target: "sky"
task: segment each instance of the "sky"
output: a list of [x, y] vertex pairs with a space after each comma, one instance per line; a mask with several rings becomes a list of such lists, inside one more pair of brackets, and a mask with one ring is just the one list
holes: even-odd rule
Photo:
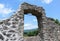
[[[19, 7], [23, 2], [26, 2], [30, 4], [40, 6], [44, 8], [45, 10], [46, 16], [49, 17], [56, 19], [59, 19], [60, 21], [60, 0], [0, 0], [0, 20], [3, 20], [8, 18], [12, 16], [14, 13]], [[24, 29], [26, 30], [27, 29], [31, 29], [38, 28], [38, 25], [36, 17], [31, 15], [32, 14], [27, 14], [29, 15], [24, 15]]]

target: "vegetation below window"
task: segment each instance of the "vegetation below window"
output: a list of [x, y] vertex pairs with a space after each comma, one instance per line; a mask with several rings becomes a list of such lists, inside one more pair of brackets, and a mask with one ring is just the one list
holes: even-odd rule
[[25, 30], [24, 32], [24, 36], [37, 36], [38, 34], [38, 30], [37, 29], [34, 29], [30, 30]]

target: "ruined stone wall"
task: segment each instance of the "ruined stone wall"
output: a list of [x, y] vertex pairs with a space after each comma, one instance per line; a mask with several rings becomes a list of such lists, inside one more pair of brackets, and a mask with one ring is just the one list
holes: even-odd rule
[[60, 41], [60, 25], [56, 24], [52, 19], [53, 18], [47, 18], [47, 27], [49, 28], [46, 28], [47, 32], [46, 33], [47, 37], [46, 35], [47, 39], [45, 40], [52, 41]]
[[16, 13], [12, 16], [11, 17], [11, 18], [4, 20], [0, 22], [0, 41], [24, 41], [23, 37], [24, 25], [24, 14], [32, 13], [33, 16], [37, 16], [36, 17], [38, 21], [38, 26], [39, 30], [38, 28], [39, 33], [38, 31], [39, 34], [38, 35], [40, 39], [37, 41], [60, 41], [60, 26], [54, 23], [51, 19], [47, 18], [46, 19], [45, 10], [41, 7], [39, 7], [35, 5], [31, 5], [27, 3], [24, 3], [20, 6], [22, 7], [18, 9]]
[[19, 9], [15, 14], [8, 19], [4, 20], [0, 22], [0, 41], [23, 41], [23, 32], [24, 26], [23, 28], [24, 24], [23, 17], [24, 17], [22, 11], [23, 13], [23, 11]]

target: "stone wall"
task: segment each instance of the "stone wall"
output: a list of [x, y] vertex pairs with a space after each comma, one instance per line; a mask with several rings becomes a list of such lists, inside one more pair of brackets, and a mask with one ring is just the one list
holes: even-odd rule
[[46, 36], [47, 34], [47, 40], [52, 41], [60, 41], [60, 25], [56, 24], [53, 20], [50, 19], [52, 18], [47, 18], [47, 25], [49, 27], [45, 30], [47, 30], [46, 34], [47, 32]]
[[23, 17], [24, 17], [22, 12], [24, 12], [22, 10], [18, 10], [15, 14], [8, 19], [4, 20], [0, 22], [0, 41], [23, 41], [23, 32], [24, 26], [23, 28], [24, 24]]
[[40, 37], [38, 36], [33, 36], [29, 37], [24, 37], [24, 41], [40, 41]]
[[[0, 22], [0, 41], [24, 41], [23, 37], [24, 25], [24, 14], [26, 14], [31, 13], [34, 17], [35, 15], [38, 21], [38, 26], [39, 30], [38, 28], [39, 33], [38, 31], [39, 34], [38, 35], [40, 39], [37, 41], [60, 41], [60, 26], [54, 23], [51, 19], [46, 17], [45, 13], [45, 9], [44, 11], [43, 7], [39, 7], [35, 5], [31, 5], [27, 3], [25, 3], [21, 4], [21, 8], [20, 6], [19, 8], [13, 16], [11, 16], [11, 18], [4, 20]], [[27, 39], [26, 41], [28, 41]], [[33, 40], [34, 40], [34, 39], [33, 38]]]

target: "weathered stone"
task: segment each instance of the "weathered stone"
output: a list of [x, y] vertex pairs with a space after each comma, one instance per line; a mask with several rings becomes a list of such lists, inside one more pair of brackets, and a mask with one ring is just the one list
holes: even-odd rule
[[3, 40], [4, 40], [4, 38], [0, 33], [0, 39]]
[[[46, 17], [45, 10], [44, 11], [43, 7], [39, 7], [35, 5], [32, 5], [27, 3], [23, 3], [22, 5], [21, 3], [21, 8], [18, 9], [16, 13], [12, 16], [11, 17], [11, 18], [4, 20], [0, 22], [0, 41], [56, 41], [60, 41], [60, 26], [55, 23], [54, 24], [54, 19]], [[26, 40], [27, 39], [23, 39], [24, 23], [24, 14], [27, 14], [30, 13], [34, 16], [36, 16], [38, 24], [39, 31], [38, 29], [39, 33], [38, 31], [39, 40], [38, 37], [30, 38]], [[35, 40], [35, 39], [36, 39], [37, 40]]]
[[12, 35], [10, 34], [6, 34], [7, 37], [10, 37]]
[[8, 30], [8, 27], [7, 26], [3, 26], [4, 31], [5, 30]]
[[14, 33], [16, 31], [12, 30], [7, 31], [9, 32], [13, 32]]

